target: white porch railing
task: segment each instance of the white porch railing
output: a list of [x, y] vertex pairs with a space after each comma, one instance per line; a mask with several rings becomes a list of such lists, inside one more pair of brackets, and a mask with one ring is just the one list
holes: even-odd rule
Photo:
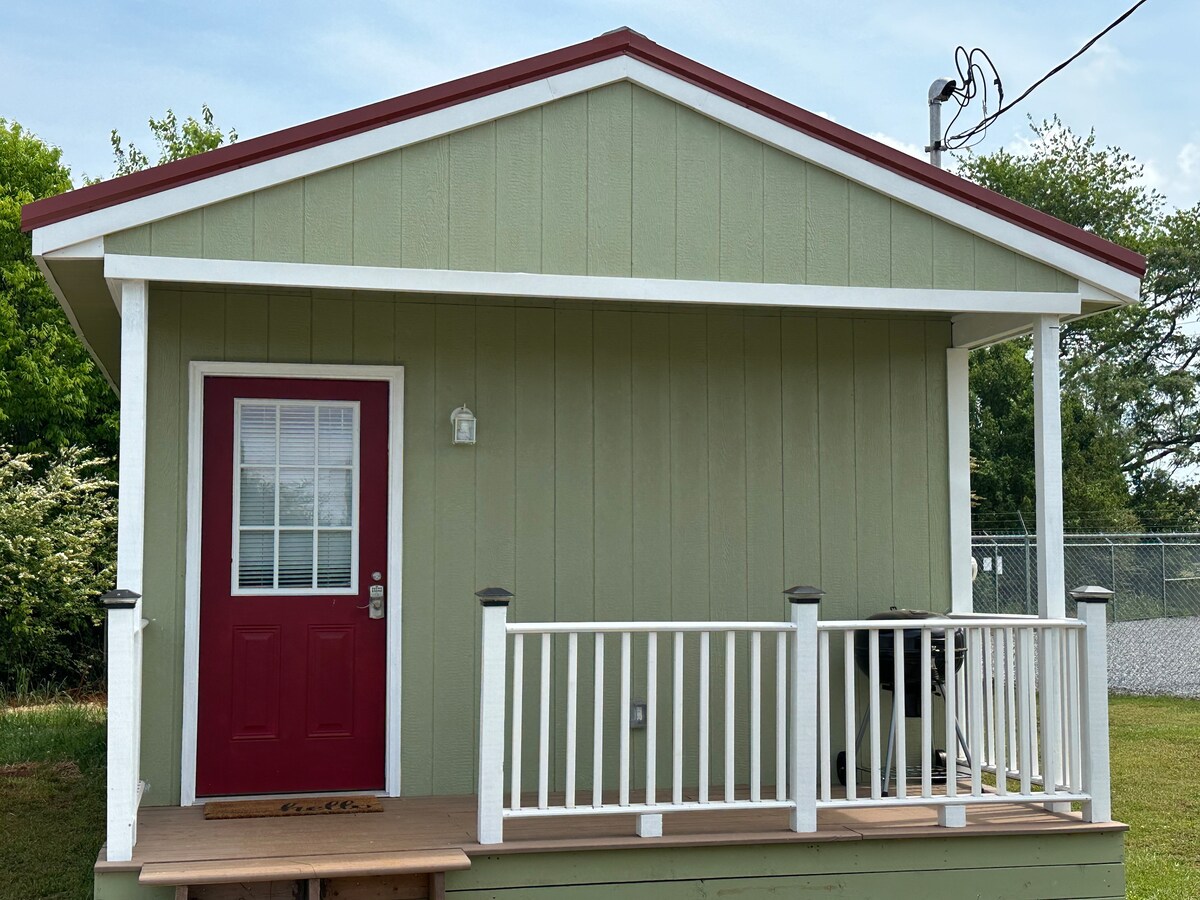
[[107, 809], [106, 843], [108, 860], [129, 860], [136, 842], [137, 814], [144, 787], [140, 777], [143, 634], [149, 622], [141, 617], [140, 594], [127, 590], [114, 590], [100, 598], [107, 611], [106, 627], [108, 744], [106, 805]]
[[[638, 834], [646, 837], [662, 835], [662, 815], [681, 811], [788, 808], [793, 831], [815, 831], [816, 761], [812, 753], [816, 715], [816, 632], [818, 589], [795, 588], [788, 592], [792, 614], [789, 622], [684, 622], [506, 623], [508, 593], [492, 589], [478, 593], [484, 607], [481, 706], [478, 840], [484, 844], [502, 842], [504, 818], [636, 814]], [[526, 727], [524, 671], [526, 653], [536, 653], [540, 664], [537, 707], [537, 795], [533, 804], [524, 801], [522, 764]], [[630, 715], [634, 685], [634, 635], [645, 636], [638, 644], [644, 667], [635, 686], [645, 694], [644, 769], [634, 783]], [[565, 711], [565, 791], [561, 797], [550, 795], [550, 727], [552, 696], [557, 694]], [[723, 672], [722, 720], [723, 768], [719, 792], [711, 788], [710, 752], [713, 669], [716, 654]], [[579, 746], [579, 667], [581, 639], [591, 642], [591, 753]], [[773, 721], [774, 767], [770, 782], [763, 781], [763, 677], [774, 681], [774, 702], [766, 714]], [[670, 773], [660, 789], [658, 769], [659, 715], [670, 716]], [[671, 670], [671, 697], [666, 704], [658, 700], [660, 643], [667, 645]], [[554, 636], [566, 637], [565, 678], [552, 690]], [[509, 762], [509, 801], [504, 803], [505, 723], [510, 696], [512, 709]], [[606, 669], [610, 665], [617, 667], [617, 705], [606, 700]], [[748, 654], [748, 688], [737, 684], [739, 642]], [[697, 723], [686, 730], [693, 743], [685, 741], [684, 708], [694, 698]], [[578, 790], [579, 766], [590, 762], [590, 791]], [[685, 758], [694, 747], [695, 762], [686, 775], [697, 786], [685, 796]], [[605, 747], [617, 744], [616, 772], [606, 771]], [[506, 690], [506, 657], [512, 640], [512, 692]], [[748, 791], [737, 790], [738, 768], [749, 770]], [[763, 667], [763, 644], [773, 645], [774, 667]], [[740, 740], [739, 728], [745, 716], [749, 742]], [[615, 782], [615, 796], [605, 793], [605, 781]], [[619, 655], [610, 663], [606, 658], [614, 644]], [[684, 666], [689, 653], [696, 664]]]
[[[477, 840], [483, 844], [501, 843], [506, 818], [635, 814], [639, 836], [661, 836], [663, 814], [703, 810], [789, 809], [792, 831], [815, 831], [818, 808], [914, 805], [938, 807], [942, 825], [964, 825], [966, 806], [1000, 802], [1063, 807], [1079, 801], [1089, 822], [1109, 819], [1105, 591], [1078, 592], [1080, 620], [978, 617], [817, 622], [818, 589], [793, 589], [790, 622], [680, 622], [508, 623], [509, 593], [498, 588], [478, 592], [483, 608]], [[840, 708], [845, 746], [845, 795], [834, 789], [835, 716]], [[843, 652], [840, 704], [834, 706], [834, 655]], [[635, 690], [644, 696], [644, 723], [629, 722]], [[581, 722], [581, 693], [589, 693], [590, 723]], [[717, 773], [709, 766], [713, 741], [724, 763]], [[919, 719], [919, 738], [909, 743], [907, 718]], [[644, 726], [642, 754], [634, 753], [632, 733]], [[670, 697], [661, 702], [658, 688], [669, 683]], [[884, 711], [891, 710], [892, 727], [882, 729]], [[720, 734], [710, 724], [716, 712], [721, 718]], [[669, 759], [670, 772], [660, 777], [660, 765]], [[879, 653], [889, 645], [909, 652]], [[538, 673], [527, 686], [526, 668]]]

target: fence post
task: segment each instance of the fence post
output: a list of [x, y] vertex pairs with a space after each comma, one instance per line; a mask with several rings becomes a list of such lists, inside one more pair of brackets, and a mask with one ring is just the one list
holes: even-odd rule
[[503, 842], [504, 738], [506, 711], [506, 689], [507, 609], [514, 595], [502, 588], [489, 587], [475, 593], [483, 608], [482, 625], [478, 783], [477, 788], [477, 839], [480, 844], [498, 844]]
[[817, 627], [819, 603], [825, 592], [813, 586], [795, 586], [784, 592], [791, 606], [792, 639], [789, 722], [791, 738], [788, 786], [794, 806], [790, 818], [791, 831], [805, 833], [817, 831], [816, 799], [817, 795], [818, 653], [818, 636]]
[[1111, 822], [1111, 798], [1106, 630], [1107, 626], [1107, 605], [1114, 593], [1104, 587], [1086, 586], [1071, 590], [1070, 595], [1077, 602], [1078, 616], [1085, 624], [1080, 672], [1084, 679], [1081, 708], [1081, 725], [1084, 742], [1082, 773], [1083, 789], [1092, 798], [1082, 804], [1083, 820], [1090, 822]]

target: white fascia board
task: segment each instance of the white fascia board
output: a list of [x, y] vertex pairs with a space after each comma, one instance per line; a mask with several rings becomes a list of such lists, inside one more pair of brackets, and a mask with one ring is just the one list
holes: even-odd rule
[[949, 313], [967, 312], [1073, 314], [1081, 310], [1077, 293], [913, 289], [701, 281], [666, 279], [376, 267], [120, 255], [105, 256], [105, 278], [185, 283], [357, 290], [481, 296], [786, 307]]
[[331, 142], [213, 176], [50, 225], [35, 231], [36, 252], [48, 252], [97, 237], [157, 220], [454, 132], [625, 79], [783, 150], [1014, 251], [1063, 270], [1124, 303], [1137, 300], [1139, 279], [1110, 265], [804, 133], [633, 58], [620, 56]]

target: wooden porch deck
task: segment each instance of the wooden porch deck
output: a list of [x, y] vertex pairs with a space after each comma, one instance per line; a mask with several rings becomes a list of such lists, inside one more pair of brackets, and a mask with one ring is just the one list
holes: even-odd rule
[[795, 843], [799, 844], [916, 838], [1112, 832], [1128, 829], [1121, 823], [1085, 824], [1077, 813], [1061, 814], [1024, 806], [997, 803], [968, 809], [966, 828], [941, 828], [934, 809], [910, 807], [820, 811], [816, 833], [797, 834], [789, 831], [787, 810], [685, 812], [664, 816], [664, 836], [642, 839], [634, 834], [634, 817], [619, 815], [507, 820], [504, 844], [481, 846], [475, 837], [476, 800], [473, 796], [459, 796], [383, 799], [383, 813], [221, 820], [205, 820], [201, 806], [146, 808], [139, 813], [138, 840], [131, 862], [106, 862], [102, 848], [96, 872], [140, 871], [144, 865], [208, 861], [353, 856], [368, 869], [372, 853], [393, 861], [398, 854], [460, 849], [467, 857], [588, 850]]

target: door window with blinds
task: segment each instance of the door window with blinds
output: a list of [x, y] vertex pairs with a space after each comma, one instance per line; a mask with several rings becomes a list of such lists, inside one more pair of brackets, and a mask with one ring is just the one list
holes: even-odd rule
[[359, 470], [359, 403], [241, 399], [235, 405], [235, 449], [232, 589], [234, 594], [349, 594], [357, 591], [357, 507]]

